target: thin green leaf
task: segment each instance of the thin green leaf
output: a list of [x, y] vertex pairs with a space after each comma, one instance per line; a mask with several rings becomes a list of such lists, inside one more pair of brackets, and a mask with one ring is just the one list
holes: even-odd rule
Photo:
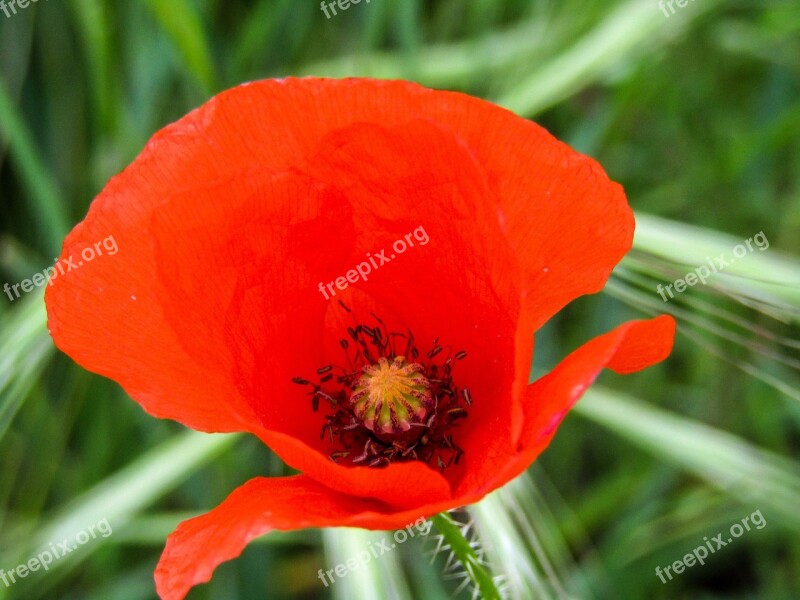
[[0, 77], [0, 131], [8, 140], [9, 150], [17, 170], [27, 190], [28, 197], [32, 205], [31, 210], [42, 230], [41, 234], [48, 252], [54, 256], [58, 252], [61, 242], [69, 229], [66, 205], [62, 202], [58, 187], [37, 150], [33, 137], [28, 129], [22, 116], [10, 98], [4, 81]]
[[39, 295], [19, 301], [21, 305], [7, 314], [0, 324], [0, 392], [0, 440], [7, 431], [14, 417], [23, 404], [32, 386], [36, 384], [39, 375], [54, 352], [55, 348], [45, 327], [46, 315], [42, 297]]
[[[335, 581], [331, 582], [326, 579], [319, 585], [331, 588], [334, 599], [349, 600], [355, 598], [368, 598], [376, 600], [411, 600], [408, 584], [404, 579], [397, 552], [385, 552], [374, 558], [369, 551], [369, 547], [382, 548], [381, 539], [390, 534], [381, 531], [373, 532], [361, 529], [343, 528], [322, 530], [326, 558], [330, 566], [322, 570], [335, 569], [339, 564], [348, 569], [346, 575], [340, 578], [334, 574]], [[359, 567], [351, 570], [347, 562], [358, 561]]]
[[567, 48], [561, 55], [549, 60], [499, 98], [498, 103], [521, 115], [531, 116], [565, 99], [607, 75], [611, 68], [626, 60], [630, 61], [633, 55], [653, 50], [654, 40], [660, 39], [662, 44], [667, 40], [666, 35], [656, 36], [659, 31], [674, 34], [674, 27], [684, 27], [693, 19], [714, 7], [718, 2], [712, 0], [683, 9], [677, 17], [668, 22], [655, 3], [639, 0], [631, 0], [616, 7], [609, 16], [581, 39]]
[[[748, 252], [740, 259], [735, 259], [733, 253], [736, 246], [745, 244], [747, 239], [743, 239], [706, 228], [644, 214], [637, 212], [634, 248], [687, 267], [687, 272], [708, 264], [724, 254], [727, 264], [708, 281], [734, 294], [738, 294], [779, 307], [800, 309], [800, 260], [767, 247], [762, 251], [751, 239], [750, 246], [753, 250]], [[795, 313], [795, 319], [800, 319], [800, 313]], [[761, 232], [753, 231], [750, 238]]]
[[171, 0], [167, 2], [160, 0], [146, 0], [146, 5], [172, 42], [179, 51], [188, 70], [194, 76], [204, 92], [209, 95], [216, 87], [216, 79], [215, 70], [201, 20], [193, 5], [186, 0]]
[[[75, 500], [56, 515], [51, 517], [37, 527], [28, 549], [14, 548], [13, 556], [3, 555], [3, 564], [16, 564], [17, 560], [36, 555], [63, 540], [74, 540], [76, 535], [106, 518], [112, 529], [122, 528], [146, 507], [184, 481], [192, 472], [213, 459], [232, 445], [239, 437], [234, 434], [207, 434], [187, 431], [144, 454], [132, 464], [102, 482]], [[99, 547], [101, 543], [92, 543], [80, 546], [65, 559], [53, 562], [50, 568], [50, 573], [60, 568], [73, 567]]]
[[738, 437], [693, 420], [648, 405], [640, 401], [594, 386], [576, 406], [575, 412], [611, 430], [662, 459], [669, 461], [744, 502], [763, 508], [764, 512], [779, 517], [790, 527], [800, 531], [800, 514], [797, 510], [797, 503], [800, 496], [800, 466], [796, 462], [757, 447]]

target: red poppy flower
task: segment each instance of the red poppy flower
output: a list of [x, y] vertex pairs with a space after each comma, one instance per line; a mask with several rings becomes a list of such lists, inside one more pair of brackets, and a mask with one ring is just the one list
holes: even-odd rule
[[246, 483], [208, 514], [186, 521], [170, 536], [155, 575], [161, 598], [180, 599], [193, 585], [209, 580], [216, 565], [237, 556], [251, 539], [274, 529], [337, 526], [389, 529], [402, 527], [415, 519], [474, 502], [522, 472], [548, 444], [563, 417], [604, 367], [627, 374], [665, 359], [671, 348], [675, 324], [669, 316], [627, 323], [574, 351], [548, 375], [529, 385], [534, 331], [577, 296], [599, 291], [632, 242], [634, 220], [620, 185], [611, 182], [598, 164], [553, 138], [542, 128], [492, 104], [462, 94], [429, 90], [403, 81], [289, 79], [248, 83], [223, 93], [154, 136], [134, 163], [109, 183], [64, 243], [63, 256], [72, 256], [113, 234], [119, 249], [114, 257], [88, 262], [56, 279], [46, 295], [50, 331], [58, 346], [86, 368], [115, 380], [149, 413], [205, 432], [251, 432], [302, 474], [284, 478], [258, 478]]

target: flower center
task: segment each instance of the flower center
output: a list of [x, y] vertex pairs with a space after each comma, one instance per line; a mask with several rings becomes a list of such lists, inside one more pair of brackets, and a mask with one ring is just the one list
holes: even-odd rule
[[[379, 362], [365, 368], [350, 399], [352, 409], [356, 417], [381, 440], [390, 441], [395, 437], [411, 430], [413, 424], [422, 424], [434, 405], [430, 383], [423, 374], [424, 367], [417, 363], [408, 363], [404, 356], [396, 356], [391, 362], [385, 358], [380, 358]], [[417, 429], [417, 438], [422, 433], [422, 429]]]
[[[454, 365], [468, 356], [465, 350], [455, 352], [434, 340], [430, 352], [421, 353], [410, 330], [399, 332], [389, 330], [380, 318], [372, 314], [376, 322], [369, 325], [357, 321], [347, 329], [348, 337], [338, 340], [346, 358], [343, 365], [328, 364], [317, 369], [318, 383], [302, 377], [292, 377], [294, 383], [308, 387], [313, 411], [319, 411], [321, 402], [327, 406], [321, 439], [327, 438], [328, 453], [332, 461], [357, 466], [383, 467], [393, 462], [417, 460], [443, 470], [459, 462], [464, 452], [454, 440], [458, 425], [467, 417], [473, 399], [468, 388], [458, 388], [453, 379]], [[340, 302], [343, 309], [352, 314], [348, 307]]]

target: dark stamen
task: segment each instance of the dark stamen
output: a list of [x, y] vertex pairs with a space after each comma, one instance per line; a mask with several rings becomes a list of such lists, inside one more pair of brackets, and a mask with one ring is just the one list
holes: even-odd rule
[[468, 388], [463, 388], [462, 392], [465, 402], [467, 406], [471, 406], [472, 404], [472, 399], [471, 394]]
[[[359, 323], [351, 309], [340, 301], [343, 310], [352, 315], [353, 325], [347, 328], [347, 336], [338, 341], [345, 356], [347, 368], [332, 364], [317, 368], [318, 384], [301, 377], [291, 378], [296, 385], [311, 385], [312, 410], [318, 411], [321, 397], [329, 407], [320, 437], [332, 446], [329, 456], [336, 463], [374, 467], [383, 467], [398, 461], [416, 460], [436, 466], [443, 471], [450, 466], [458, 464], [464, 452], [453, 440], [453, 433], [461, 421], [466, 418], [473, 400], [469, 389], [456, 387], [453, 383], [453, 361], [466, 359], [467, 352], [463, 350], [452, 354], [452, 347], [439, 344], [438, 336], [433, 342], [431, 350], [419, 361], [420, 353], [411, 330], [404, 332], [390, 331], [376, 313], [370, 313], [374, 324]], [[407, 432], [397, 428], [391, 433], [382, 432], [380, 437], [354, 413], [351, 399], [358, 383], [365, 374], [365, 369], [379, 363], [382, 358], [391, 361], [404, 357], [410, 363], [418, 365], [420, 374], [428, 380], [433, 404], [419, 420], [403, 418], [408, 427]], [[397, 338], [405, 339], [404, 352], [398, 352]], [[351, 350], [350, 339], [356, 344]]]

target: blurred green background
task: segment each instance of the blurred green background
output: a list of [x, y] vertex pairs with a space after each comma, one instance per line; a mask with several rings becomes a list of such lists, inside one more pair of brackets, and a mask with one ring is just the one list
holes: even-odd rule
[[[551, 447], [527, 474], [461, 515], [509, 598], [685, 599], [800, 599], [800, 180], [800, 5], [797, 1], [699, 0], [682, 7], [652, 0], [371, 0], [327, 18], [315, 0], [41, 0], [0, 19], [0, 283], [22, 281], [52, 264], [64, 237], [108, 179], [133, 159], [153, 133], [227, 87], [252, 79], [308, 74], [412, 79], [432, 87], [465, 91], [511, 108], [602, 163], [612, 178], [623, 184], [639, 221], [634, 249], [618, 268], [604, 293], [578, 300], [537, 334], [534, 377], [580, 344], [628, 319], [665, 312], [677, 315], [680, 333], [669, 361], [625, 379], [606, 372], [565, 422]], [[113, 531], [9, 587], [0, 582], [0, 599], [154, 599], [152, 573], [168, 533], [185, 517], [210, 509], [250, 476], [283, 474], [282, 463], [254, 439], [196, 434], [146, 416], [115, 384], [82, 370], [56, 352], [47, 333], [41, 295], [37, 290], [16, 301], [0, 296], [0, 567], [7, 571], [34, 556], [37, 548], [73, 536], [106, 518]], [[414, 540], [325, 589], [316, 570], [330, 568], [387, 534], [337, 529], [268, 535], [218, 570], [212, 582], [191, 592], [190, 599], [391, 598], [470, 598], [460, 570], [447, 564], [447, 552], [435, 553], [437, 539]], [[770, 241], [722, 273], [665, 303], [655, 291], [760, 232]], [[758, 510], [766, 521], [664, 585], [654, 573]]]

